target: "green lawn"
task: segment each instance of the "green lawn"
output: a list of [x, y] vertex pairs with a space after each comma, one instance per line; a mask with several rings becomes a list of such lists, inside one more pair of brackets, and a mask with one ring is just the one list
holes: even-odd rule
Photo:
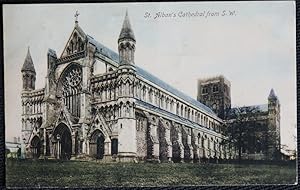
[[143, 163], [102, 163], [90, 162], [68, 161], [64, 162], [52, 161], [8, 161], [6, 164], [6, 183], [8, 187], [88, 187], [111, 186], [168, 186], [191, 185], [215, 185], [238, 184], [294, 184], [296, 179], [296, 169], [295, 165], [286, 165], [282, 166], [272, 165], [244, 165], [222, 164], [206, 164], [184, 163], [163, 163], [159, 164]]

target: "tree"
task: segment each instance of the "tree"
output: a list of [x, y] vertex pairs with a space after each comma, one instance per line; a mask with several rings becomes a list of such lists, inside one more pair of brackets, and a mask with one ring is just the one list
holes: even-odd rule
[[245, 151], [252, 153], [260, 152], [266, 150], [267, 128], [265, 124], [259, 121], [258, 117], [261, 112], [258, 107], [252, 106], [248, 107], [244, 107], [234, 108], [230, 110], [227, 114], [227, 119], [225, 131], [225, 134], [228, 138], [222, 144], [229, 144], [237, 149], [238, 153], [238, 160], [240, 161], [242, 158], [242, 152]]

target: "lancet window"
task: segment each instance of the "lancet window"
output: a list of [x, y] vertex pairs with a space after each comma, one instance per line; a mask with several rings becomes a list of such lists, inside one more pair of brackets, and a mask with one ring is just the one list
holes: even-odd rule
[[77, 36], [79, 35], [75, 32], [71, 41], [70, 42], [68, 47], [67, 48], [67, 53], [68, 55], [84, 50], [84, 43], [80, 36]]

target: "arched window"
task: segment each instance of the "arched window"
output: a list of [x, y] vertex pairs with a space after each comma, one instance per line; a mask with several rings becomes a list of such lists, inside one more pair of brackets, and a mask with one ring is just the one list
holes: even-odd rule
[[74, 44], [72, 40], [70, 43], [70, 48], [72, 54], [74, 51]]
[[201, 147], [204, 148], [204, 137], [202, 135], [201, 142]]
[[144, 85], [143, 89], [143, 93], [142, 98], [145, 102], [146, 98], [146, 87]]
[[217, 84], [213, 85], [213, 92], [218, 92], [219, 90], [218, 86], [216, 85]]
[[207, 87], [203, 87], [202, 92], [202, 94], [204, 94], [208, 93], [208, 88]]
[[210, 150], [211, 149], [210, 144], [210, 139], [209, 138], [207, 139], [208, 147], [206, 147]]
[[216, 143], [217, 142], [213, 141], [213, 148], [215, 152], [216, 150]]
[[149, 92], [148, 95], [150, 104], [151, 102], [152, 104], [153, 99], [152, 101], [153, 97], [152, 99], [152, 89], [151, 89], [147, 92]]
[[173, 108], [174, 104], [173, 106], [174, 103], [173, 100], [171, 100], [170, 105], [170, 111], [173, 112], [174, 112]]
[[59, 80], [59, 87], [57, 91], [58, 96], [62, 97], [64, 104], [72, 115], [76, 117], [80, 117], [80, 105], [81, 107], [80, 100], [80, 94], [82, 87], [82, 72], [81, 67], [76, 64], [73, 64], [68, 67], [65, 70], [61, 76]]
[[183, 118], [183, 105], [181, 105], [181, 115]]
[[163, 108], [164, 108], [164, 96], [161, 96], [160, 103], [160, 107]]

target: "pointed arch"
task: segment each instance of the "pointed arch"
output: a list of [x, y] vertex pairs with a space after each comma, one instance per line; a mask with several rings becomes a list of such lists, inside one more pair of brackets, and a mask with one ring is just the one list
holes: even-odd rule
[[32, 156], [34, 159], [38, 159], [40, 157], [41, 151], [41, 142], [40, 138], [36, 135], [31, 139], [30, 145], [30, 149], [31, 149]]
[[104, 157], [105, 145], [104, 147], [105, 137], [103, 133], [100, 129], [95, 129], [91, 134], [89, 138], [89, 150], [90, 156], [91, 156], [97, 159], [102, 159]]

